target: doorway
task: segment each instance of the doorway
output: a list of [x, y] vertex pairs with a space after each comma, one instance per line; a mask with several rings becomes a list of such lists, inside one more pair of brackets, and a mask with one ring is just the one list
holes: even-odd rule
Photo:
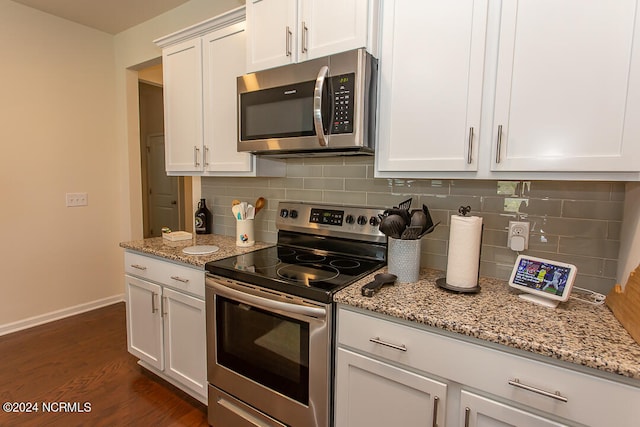
[[185, 220], [185, 207], [189, 202], [191, 191], [191, 179], [182, 177], [167, 176], [165, 169], [164, 133], [164, 116], [162, 82], [162, 65], [158, 64], [138, 71], [140, 148], [142, 191], [143, 225], [144, 238], [161, 236], [163, 227], [167, 227], [173, 230], [186, 230], [185, 225], [192, 223]]

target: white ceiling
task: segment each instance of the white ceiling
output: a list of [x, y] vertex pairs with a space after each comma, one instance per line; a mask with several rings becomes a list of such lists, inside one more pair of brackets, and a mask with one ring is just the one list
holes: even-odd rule
[[150, 19], [189, 1], [187, 0], [13, 0], [13, 1], [74, 22], [112, 34], [118, 33]]

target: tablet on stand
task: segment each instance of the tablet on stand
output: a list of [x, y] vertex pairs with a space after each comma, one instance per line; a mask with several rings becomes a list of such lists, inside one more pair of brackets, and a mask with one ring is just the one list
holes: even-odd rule
[[510, 277], [509, 282], [510, 286], [525, 292], [525, 294], [519, 294], [520, 298], [548, 307], [555, 309], [560, 302], [567, 301], [574, 283], [577, 270], [575, 265], [524, 255], [519, 255], [517, 259]]

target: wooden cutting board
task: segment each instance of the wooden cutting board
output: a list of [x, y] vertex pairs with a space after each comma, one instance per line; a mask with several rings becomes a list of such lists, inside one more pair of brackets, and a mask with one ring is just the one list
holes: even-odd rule
[[632, 272], [623, 292], [620, 284], [616, 284], [607, 296], [606, 301], [607, 306], [611, 309], [615, 316], [634, 339], [640, 345], [640, 265], [636, 270]]

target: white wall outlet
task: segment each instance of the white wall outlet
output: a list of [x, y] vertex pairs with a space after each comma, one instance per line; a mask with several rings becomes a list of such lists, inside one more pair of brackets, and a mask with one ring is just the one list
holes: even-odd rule
[[509, 224], [508, 236], [508, 240], [507, 244], [510, 249], [516, 251], [522, 251], [528, 249], [529, 238], [530, 224], [529, 222], [514, 221], [510, 221]]
[[88, 193], [66, 193], [66, 207], [88, 206]]

